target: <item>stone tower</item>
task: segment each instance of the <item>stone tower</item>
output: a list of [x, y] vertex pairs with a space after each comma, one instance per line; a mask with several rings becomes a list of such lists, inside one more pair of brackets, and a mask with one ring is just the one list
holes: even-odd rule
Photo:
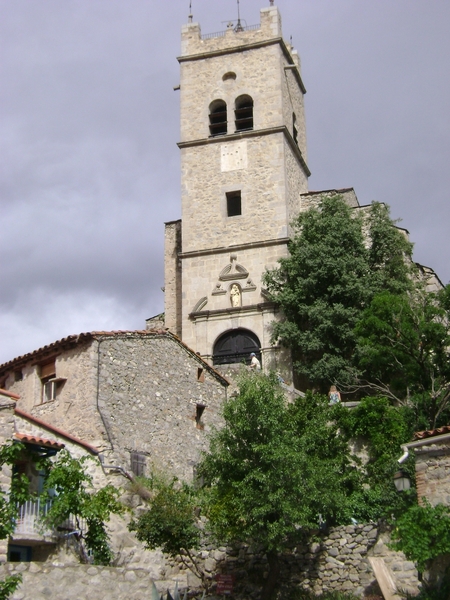
[[280, 14], [275, 6], [260, 10], [260, 25], [243, 28], [231, 26], [222, 33], [202, 36], [199, 24], [190, 23], [182, 27], [182, 52], [180, 57], [181, 131], [182, 220], [165, 224], [165, 305], [166, 325], [188, 345], [214, 364], [240, 362], [253, 351], [261, 356], [264, 368], [280, 368], [280, 350], [270, 345], [270, 324], [277, 316], [273, 305], [268, 299], [262, 284], [262, 275], [266, 268], [274, 267], [280, 257], [286, 256], [291, 221], [301, 209], [301, 194], [307, 192], [306, 139], [303, 96], [306, 91], [301, 78], [299, 56], [282, 37]]

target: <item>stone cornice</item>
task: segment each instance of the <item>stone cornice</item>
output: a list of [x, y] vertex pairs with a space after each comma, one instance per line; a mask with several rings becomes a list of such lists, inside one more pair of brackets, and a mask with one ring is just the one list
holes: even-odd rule
[[181, 56], [177, 58], [180, 63], [206, 59], [218, 56], [246, 51], [247, 50], [256, 49], [272, 45], [279, 44], [289, 64], [296, 67], [292, 70], [300, 88], [303, 94], [307, 93], [298, 69], [282, 37], [278, 37], [272, 39], [255, 42], [232, 47], [214, 50], [186, 56]]
[[246, 138], [257, 137], [282, 133], [287, 140], [293, 152], [303, 169], [306, 177], [310, 177], [311, 173], [298, 146], [295, 142], [286, 125], [262, 129], [245, 131], [205, 138], [177, 143], [178, 147], [181, 149], [218, 143], [227, 143]]
[[226, 315], [237, 316], [243, 313], [259, 313], [268, 311], [273, 312], [277, 308], [274, 302], [264, 302], [247, 306], [235, 307], [228, 307], [224, 309], [220, 309], [204, 311], [193, 312], [189, 314], [189, 319], [194, 320], [220, 316]]
[[193, 251], [187, 252], [182, 252], [177, 255], [180, 259], [191, 258], [212, 254], [227, 253], [256, 248], [266, 247], [280, 245], [287, 245], [290, 239], [286, 237], [287, 238], [282, 238], [263, 241], [253, 242], [242, 244], [232, 245], [224, 247], [218, 247]]

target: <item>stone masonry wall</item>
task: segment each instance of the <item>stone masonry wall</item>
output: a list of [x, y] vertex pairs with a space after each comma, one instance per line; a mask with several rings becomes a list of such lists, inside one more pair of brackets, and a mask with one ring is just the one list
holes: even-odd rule
[[42, 403], [42, 383], [40, 377], [40, 367], [31, 360], [22, 370], [23, 380], [15, 381], [12, 371], [8, 378], [8, 389], [21, 397], [16, 406], [25, 412], [67, 432], [101, 449], [107, 445], [106, 433], [96, 407], [97, 379], [97, 357], [95, 349], [92, 343], [87, 343], [68, 350], [60, 350], [56, 358], [56, 375], [62, 382], [58, 389], [55, 400]]
[[[295, 586], [318, 594], [324, 591], [345, 591], [360, 596], [377, 589], [376, 580], [368, 559], [369, 555], [383, 558], [392, 571], [398, 589], [416, 593], [418, 589], [417, 573], [413, 563], [407, 561], [402, 553], [391, 551], [387, 545], [389, 538], [388, 533], [380, 531], [376, 524], [333, 527], [326, 533], [318, 534], [316, 541], [307, 546], [298, 545], [292, 548], [290, 552], [281, 556], [280, 582], [291, 589]], [[267, 559], [246, 544], [235, 548], [215, 548], [206, 544], [205, 548], [197, 554], [210, 578], [217, 572], [234, 573], [236, 577], [236, 589], [245, 599], [257, 593], [261, 579], [267, 571]]]
[[[0, 394], [0, 445], [3, 445], [7, 441], [12, 439], [14, 431], [14, 414], [15, 402], [13, 401], [7, 396]], [[4, 465], [0, 471], [0, 490], [4, 493], [8, 493], [10, 488], [12, 471], [8, 465]], [[7, 540], [0, 540], [0, 562], [5, 561], [7, 556]]]
[[[316, 541], [307, 546], [297, 546], [281, 557], [280, 583], [287, 589], [297, 587], [319, 593], [326, 591], [345, 591], [360, 596], [378, 591], [373, 573], [368, 560], [369, 555], [382, 556], [391, 569], [398, 589], [417, 593], [418, 587], [417, 574], [412, 564], [405, 560], [403, 554], [390, 551], [385, 544], [386, 533], [377, 539], [378, 531], [376, 524], [332, 528], [327, 534], [318, 535]], [[109, 598], [116, 600], [138, 600], [149, 597], [152, 580], [160, 591], [173, 590], [177, 581], [179, 589], [198, 590], [200, 581], [177, 560], [166, 559], [162, 556], [155, 556], [155, 564], [148, 563], [145, 568], [130, 565], [114, 568], [72, 564], [52, 563], [9, 563], [0, 567], [0, 576], [18, 572], [23, 574], [23, 583], [10, 600], [46, 600], [51, 597], [60, 600], [102, 600]], [[212, 582], [217, 573], [235, 573], [235, 592], [234, 597], [247, 600], [258, 596], [261, 581], [267, 571], [267, 560], [247, 545], [231, 548], [213, 546], [206, 541], [202, 549], [197, 554], [197, 559]], [[216, 599], [213, 583], [213, 593], [207, 598]]]
[[450, 441], [447, 445], [443, 444], [439, 446], [426, 447], [416, 450], [416, 480], [417, 492], [419, 503], [422, 502], [422, 497], [426, 497], [430, 503], [434, 506], [439, 503], [450, 505]]
[[[206, 449], [207, 434], [213, 424], [219, 426], [219, 409], [226, 398], [226, 382], [211, 372], [202, 361], [190, 352], [175, 338], [163, 332], [147, 332], [146, 336], [129, 334], [103, 338], [99, 342], [100, 365], [99, 378], [99, 407], [112, 444], [112, 454], [106, 460], [130, 471], [130, 452], [144, 453], [149, 468], [153, 465], [157, 468], [186, 481], [192, 480], [194, 466], [199, 460], [201, 451]], [[205, 407], [199, 422], [197, 405]]]
[[228, 48], [238, 47], [244, 44], [249, 44], [263, 42], [269, 39], [276, 38], [281, 36], [281, 15], [276, 7], [261, 9], [260, 14], [261, 23], [259, 27], [255, 29], [237, 33], [230, 29], [225, 32], [220, 36], [209, 37], [206, 39], [201, 39], [201, 29], [198, 23], [185, 24], [182, 29], [182, 56], [201, 54], [207, 52], [212, 52]]
[[181, 220], [165, 224], [164, 266], [165, 272], [164, 278], [165, 318], [165, 326], [178, 336], [181, 337], [181, 299], [182, 295], [181, 282], [181, 269], [180, 260], [177, 254], [182, 251], [181, 242]]

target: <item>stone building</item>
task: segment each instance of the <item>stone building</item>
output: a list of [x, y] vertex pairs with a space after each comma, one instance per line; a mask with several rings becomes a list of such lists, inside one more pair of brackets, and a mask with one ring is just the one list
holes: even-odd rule
[[226, 398], [228, 381], [172, 334], [162, 329], [130, 332], [93, 332], [69, 336], [0, 366], [0, 386], [19, 396], [18, 408], [30, 416], [67, 432], [94, 447], [101, 455], [104, 463], [141, 475], [150, 467], [166, 470], [184, 480], [191, 480], [201, 451], [206, 448], [206, 434], [212, 424], [218, 424], [220, 406]]
[[[309, 192], [304, 101], [306, 90], [301, 77], [299, 56], [292, 46], [283, 39], [280, 13], [275, 6], [261, 9], [259, 25], [247, 27], [230, 25], [224, 32], [202, 35], [199, 24], [190, 22], [182, 27], [180, 64], [181, 158], [181, 205], [182, 219], [165, 224], [165, 325], [211, 364], [217, 365], [248, 362], [252, 351], [259, 357], [265, 370], [274, 369], [280, 371], [286, 381], [293, 381], [289, 352], [271, 344], [271, 323], [281, 317], [263, 287], [262, 276], [266, 269], [275, 267], [279, 259], [286, 256], [292, 221], [300, 212], [317, 205], [323, 196], [340, 193], [356, 210], [361, 208], [353, 189]], [[431, 269], [423, 268], [431, 289], [440, 283]]]
[[[0, 445], [12, 440], [21, 442], [30, 453], [18, 459], [14, 467], [17, 473], [24, 473], [30, 481], [30, 492], [36, 494], [36, 499], [28, 501], [20, 507], [14, 533], [9, 540], [0, 540], [0, 563], [6, 560], [14, 562], [45, 561], [56, 549], [64, 539], [64, 535], [71, 529], [76, 530], [75, 522], [66, 523], [65, 531], [43, 530], [39, 517], [45, 512], [45, 505], [41, 503], [40, 496], [43, 489], [44, 475], [42, 471], [37, 470], [36, 465], [30, 458], [30, 454], [36, 457], [52, 457], [65, 447], [75, 459], [87, 456], [96, 458], [100, 455], [98, 449], [68, 433], [26, 413], [17, 406], [21, 397], [10, 391], [0, 389]], [[94, 487], [106, 486], [107, 478], [101, 467], [98, 459], [87, 463], [88, 473], [92, 476]], [[10, 466], [4, 465], [1, 470], [0, 488], [3, 493], [7, 493], [10, 488], [12, 472]]]
[[[212, 425], [220, 425], [220, 408], [227, 395], [227, 380], [171, 333], [163, 330], [120, 332], [93, 332], [70, 336], [0, 365], [0, 389], [0, 407], [0, 445], [12, 439], [20, 441], [35, 453], [54, 455], [64, 447], [76, 458], [89, 455], [97, 459], [88, 463], [95, 489], [110, 483], [125, 490], [128, 479], [136, 475], [148, 475], [154, 470], [188, 481], [192, 480], [201, 451], [206, 449], [208, 431]], [[25, 561], [44, 561], [56, 552], [61, 552], [61, 537], [54, 531], [43, 533], [40, 529], [39, 516], [45, 508], [40, 506], [39, 494], [44, 482], [31, 461], [17, 466], [30, 478], [30, 489], [38, 494], [37, 500], [22, 505], [15, 533], [9, 541], [0, 541], [0, 560]], [[159, 579], [159, 572], [165, 565], [161, 554], [156, 562], [126, 529], [126, 521], [116, 516], [112, 522], [112, 545], [125, 561], [133, 560], [135, 566], [154, 571], [153, 577]], [[8, 492], [12, 474], [5, 466], [0, 472], [2, 492]]]
[[415, 457], [416, 485], [419, 505], [425, 497], [431, 505], [442, 504], [450, 506], [450, 425], [436, 429], [416, 433], [413, 441], [404, 446], [405, 453], [412, 451]]
[[268, 300], [261, 282], [265, 268], [276, 265], [278, 258], [286, 256], [291, 222], [302, 208], [301, 194], [307, 192], [308, 170], [303, 96], [306, 91], [300, 73], [300, 62], [297, 52], [282, 38], [281, 19], [277, 7], [261, 9], [259, 26], [228, 28], [224, 33], [202, 36], [199, 24], [189, 23], [182, 28], [182, 49], [180, 58], [181, 138], [182, 220], [165, 224], [165, 307], [166, 325], [212, 364], [242, 362], [253, 351], [262, 358], [264, 365], [278, 368], [280, 350], [270, 345], [270, 323], [277, 318], [275, 307]]

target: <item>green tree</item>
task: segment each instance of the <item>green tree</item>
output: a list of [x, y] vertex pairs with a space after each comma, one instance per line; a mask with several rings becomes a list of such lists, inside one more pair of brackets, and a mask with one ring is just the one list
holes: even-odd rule
[[[408, 408], [392, 406], [387, 398], [368, 397], [363, 399], [356, 408], [350, 410], [342, 409], [337, 417], [340, 430], [367, 458], [357, 467], [365, 485], [352, 495], [354, 517], [360, 522], [373, 521], [395, 514], [400, 514], [416, 501], [416, 491], [414, 485], [409, 491], [399, 494], [394, 485], [394, 475], [399, 469], [398, 458], [403, 452], [400, 446], [412, 438], [414, 420]], [[410, 457], [402, 466], [402, 470], [408, 473], [413, 482], [415, 478], [414, 458]]]
[[359, 372], [355, 387], [385, 395], [399, 404], [413, 407], [416, 412], [416, 427], [432, 428], [446, 423], [449, 417], [450, 399], [450, 285], [437, 293], [431, 293], [417, 287], [407, 294], [397, 295], [383, 293], [374, 297], [369, 307], [363, 312], [355, 330], [358, 339], [355, 357]]
[[396, 520], [392, 535], [393, 542], [392, 547], [396, 550], [403, 551], [407, 558], [416, 562], [419, 571], [423, 572], [435, 558], [450, 553], [450, 507], [442, 504], [432, 506], [424, 499], [424, 506], [414, 505]]
[[329, 407], [326, 398], [310, 395], [291, 405], [287, 404], [276, 377], [255, 373], [242, 378], [239, 385], [239, 394], [226, 403], [223, 409], [224, 427], [214, 432], [210, 440], [210, 450], [204, 457], [199, 468], [208, 492], [206, 505], [211, 527], [217, 538], [224, 541], [245, 541], [258, 544], [266, 553], [269, 565], [269, 575], [264, 585], [263, 598], [269, 598], [276, 584], [279, 570], [278, 552], [284, 549], [289, 540], [306, 536], [310, 528], [318, 528], [322, 520], [330, 523], [349, 522], [350, 497], [358, 483], [356, 471], [352, 468], [347, 444], [338, 434], [337, 423], [332, 419], [333, 409]]
[[124, 511], [124, 507], [119, 501], [120, 490], [111, 485], [107, 485], [97, 490], [93, 490], [92, 478], [86, 471], [88, 461], [95, 460], [87, 456], [77, 459], [73, 458], [68, 451], [62, 450], [53, 462], [47, 462], [48, 473], [44, 489], [47, 493], [52, 490], [52, 504], [44, 520], [45, 524], [51, 527], [57, 527], [73, 516], [77, 521], [79, 530], [81, 531], [81, 521], [85, 520], [87, 528], [85, 533], [79, 534], [85, 543], [88, 550], [92, 552], [95, 564], [109, 565], [114, 556], [109, 545], [109, 537], [105, 527], [110, 518], [111, 514], [120, 514]]
[[391, 220], [386, 206], [374, 202], [364, 213], [349, 207], [341, 196], [324, 197], [318, 207], [301, 213], [293, 224], [294, 234], [288, 245], [289, 256], [279, 260], [279, 267], [266, 273], [264, 279], [272, 298], [282, 310], [284, 319], [273, 324], [273, 341], [278, 340], [292, 350], [295, 371], [309, 380], [310, 384], [320, 387], [324, 391], [331, 382], [349, 383], [352, 379], [351, 365], [356, 343], [354, 329], [361, 313], [377, 292], [386, 289], [393, 293], [405, 291], [410, 285], [410, 269], [404, 255], [411, 255], [412, 246]]
[[129, 530], [135, 532], [138, 540], [144, 543], [146, 548], [151, 550], [159, 548], [174, 558], [178, 556], [188, 569], [201, 579], [205, 588], [209, 588], [205, 575], [198, 565], [191, 551], [198, 548], [200, 543], [200, 530], [198, 526], [195, 511], [198, 505], [194, 489], [186, 484], [180, 484], [176, 478], [168, 481], [163, 477], [159, 477], [154, 474], [151, 478], [144, 480], [140, 479], [140, 484], [148, 491], [140, 496], [149, 504], [149, 509], [143, 512], [129, 523]]
[[[16, 476], [12, 478], [9, 493], [5, 493], [2, 489], [0, 492], [0, 539], [3, 540], [8, 538], [14, 531], [15, 527], [15, 523], [18, 517], [18, 505], [28, 500], [31, 496], [29, 492], [29, 482], [25, 475]], [[9, 442], [0, 447], [0, 471], [6, 465], [12, 468], [15, 463], [26, 451], [25, 445], [19, 443]], [[0, 583], [0, 600], [7, 600], [10, 596], [19, 586], [23, 577], [19, 574], [8, 576]]]

